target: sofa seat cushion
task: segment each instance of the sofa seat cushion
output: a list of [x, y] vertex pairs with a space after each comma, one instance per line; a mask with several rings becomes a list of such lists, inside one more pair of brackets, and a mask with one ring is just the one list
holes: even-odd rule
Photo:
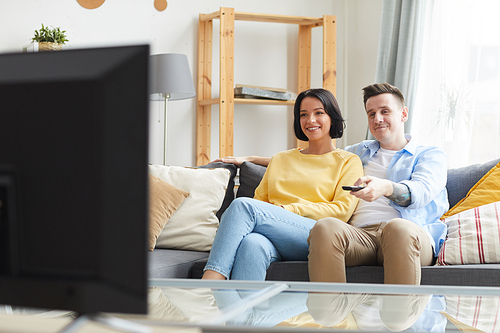
[[161, 249], [157, 248], [152, 252], [148, 252], [148, 270], [149, 278], [187, 278], [191, 277], [191, 270], [193, 265], [197, 262], [201, 260], [206, 263], [209, 253], [205, 252], [181, 250], [167, 249]]
[[[474, 286], [487, 286], [500, 287], [500, 264], [478, 264], [476, 265], [431, 266], [422, 267], [421, 284], [426, 285]], [[307, 261], [286, 261], [272, 263], [267, 272], [266, 280], [277, 281], [309, 281]], [[351, 267], [346, 267], [346, 274], [347, 282], [352, 283], [378, 283], [382, 284], [384, 279], [384, 271], [383, 266], [355, 266]], [[203, 268], [206, 264], [206, 260], [199, 260], [193, 264], [193, 268], [191, 272], [191, 278], [201, 278]]]

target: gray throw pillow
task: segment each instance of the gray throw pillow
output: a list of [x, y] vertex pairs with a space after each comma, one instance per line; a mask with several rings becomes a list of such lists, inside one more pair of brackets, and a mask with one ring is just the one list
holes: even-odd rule
[[260, 183], [264, 174], [267, 168], [250, 162], [245, 162], [240, 166], [239, 179], [240, 184], [237, 191], [236, 197], [254, 197], [255, 190]]

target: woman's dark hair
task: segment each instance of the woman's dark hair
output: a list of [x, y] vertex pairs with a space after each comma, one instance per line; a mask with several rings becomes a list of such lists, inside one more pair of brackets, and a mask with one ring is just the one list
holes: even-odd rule
[[315, 89], [311, 89], [301, 92], [296, 99], [294, 107], [294, 128], [295, 136], [300, 140], [305, 141], [309, 140], [302, 130], [300, 123], [300, 108], [302, 100], [307, 97], [312, 97], [318, 99], [323, 105], [325, 112], [329, 115], [331, 120], [330, 135], [331, 138], [338, 138], [342, 137], [345, 126], [345, 122], [341, 114], [340, 108], [336, 99], [330, 91], [320, 88]]

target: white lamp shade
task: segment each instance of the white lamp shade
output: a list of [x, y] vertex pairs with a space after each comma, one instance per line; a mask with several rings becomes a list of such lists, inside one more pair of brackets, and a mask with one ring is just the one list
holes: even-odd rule
[[191, 98], [196, 95], [189, 67], [187, 56], [183, 54], [158, 54], [150, 56], [150, 96], [151, 100], [165, 100], [166, 96], [170, 100], [177, 100]]

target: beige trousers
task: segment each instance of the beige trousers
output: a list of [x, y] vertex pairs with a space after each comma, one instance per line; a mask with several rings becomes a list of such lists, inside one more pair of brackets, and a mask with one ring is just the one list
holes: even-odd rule
[[[378, 309], [379, 314], [382, 324], [392, 332], [400, 332], [412, 326], [418, 319], [425, 309], [430, 299], [430, 295], [390, 295], [327, 293], [309, 293], [307, 303], [308, 311], [317, 324], [329, 327], [333, 327], [337, 325], [341, 322], [352, 312], [358, 326], [358, 330], [362, 331], [369, 327], [374, 330], [373, 323], [377, 322], [376, 317], [372, 317], [364, 318], [356, 315], [366, 310], [364, 308], [356, 309], [361, 305]], [[363, 324], [363, 319], [368, 321]]]
[[433, 249], [429, 238], [423, 229], [415, 223], [404, 219], [398, 218], [385, 222], [361, 228], [355, 227], [336, 218], [325, 218], [318, 221], [312, 229], [308, 238], [309, 248], [309, 277], [312, 282], [346, 282], [345, 266], [374, 265], [384, 265], [384, 282], [390, 284], [404, 284], [419, 285], [421, 278], [421, 266], [428, 266], [433, 264]]

